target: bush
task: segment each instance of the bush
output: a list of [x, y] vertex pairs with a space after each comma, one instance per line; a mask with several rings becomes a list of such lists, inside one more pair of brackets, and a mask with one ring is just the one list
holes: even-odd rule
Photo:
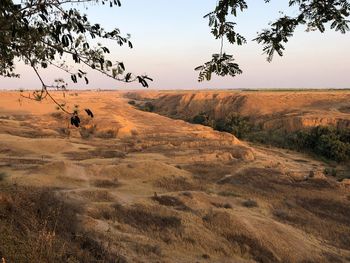
[[127, 104], [131, 105], [135, 105], [137, 103], [133, 100], [131, 100], [127, 102], [129, 103]]
[[224, 119], [220, 119], [215, 122], [214, 130], [215, 129], [221, 131], [228, 132], [234, 134], [237, 138], [242, 138], [246, 137], [247, 134], [251, 132], [253, 127], [251, 123], [250, 122], [248, 117], [244, 117], [237, 114], [231, 114]]
[[310, 152], [322, 157], [339, 162], [342, 162], [350, 159], [350, 131], [332, 127], [318, 126], [310, 129], [289, 133], [281, 131], [271, 131], [249, 132], [246, 138], [251, 141], [266, 144], [298, 151]]
[[223, 119], [213, 120], [215, 119], [210, 118], [209, 114], [205, 113], [201, 113], [197, 115], [193, 117], [193, 118], [190, 122], [195, 124], [199, 124], [212, 127], [214, 129], [222, 132], [226, 132], [234, 134], [235, 136], [239, 138], [243, 138], [247, 136], [247, 134], [251, 132], [254, 126], [250, 123], [249, 118], [240, 116], [241, 115], [235, 114], [231, 114], [227, 117]]
[[146, 102], [143, 108], [143, 110], [149, 112], [153, 112], [155, 110], [155, 106], [150, 102]]
[[328, 159], [333, 160], [340, 162], [348, 160], [350, 157], [350, 150], [349, 131], [333, 127], [318, 126], [306, 131], [300, 131], [295, 134], [293, 139], [289, 143], [298, 149], [308, 150], [313, 152]]
[[191, 123], [196, 124], [204, 125], [208, 126], [209, 121], [209, 117], [208, 115], [204, 113], [201, 113], [193, 117], [192, 121], [191, 122]]

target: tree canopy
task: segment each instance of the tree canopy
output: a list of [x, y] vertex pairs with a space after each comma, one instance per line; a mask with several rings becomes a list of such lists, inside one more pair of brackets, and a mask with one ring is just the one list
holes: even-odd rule
[[[30, 67], [41, 81], [42, 87], [27, 96], [22, 94], [25, 98], [39, 101], [49, 97], [63, 111], [72, 115], [71, 119], [72, 125], [79, 126], [80, 120], [76, 109], [69, 111], [66, 107], [55, 100], [50, 93], [50, 89], [67, 90], [67, 82], [62, 78], [55, 79], [51, 85], [44, 82], [40, 72], [40, 68], [55, 67], [70, 75], [71, 82], [82, 80], [88, 83], [87, 73], [82, 66], [95, 70], [109, 77], [122, 82], [139, 82], [142, 86], [147, 88], [152, 79], [146, 75], [137, 75], [127, 71], [123, 61], [113, 60], [108, 59], [109, 48], [101, 44], [93, 45], [94, 39], [101, 40], [114, 40], [118, 45], [133, 48], [129, 35], [122, 35], [118, 27], [108, 32], [99, 24], [94, 24], [90, 22], [88, 17], [75, 7], [80, 4], [100, 4], [112, 7], [122, 6], [120, 0], [23, 0], [19, 3], [12, 0], [1, 0], [0, 7], [0, 75], [6, 77], [19, 77], [15, 69], [16, 61], [22, 61]], [[298, 8], [298, 14], [293, 17], [284, 15], [270, 24], [270, 28], [266, 29], [259, 33], [254, 40], [263, 45], [263, 51], [267, 56], [269, 63], [275, 54], [282, 56], [287, 42], [292, 36], [298, 26], [306, 26], [306, 31], [317, 30], [323, 33], [328, 25], [334, 30], [345, 34], [349, 29], [350, 2], [346, 0], [288, 0], [289, 6]], [[246, 38], [240, 33], [236, 31], [236, 24], [233, 20], [239, 13], [249, 8], [246, 0], [219, 0], [213, 11], [203, 17], [209, 20], [212, 35], [222, 43], [219, 53], [213, 54], [211, 60], [196, 68], [199, 72], [199, 81], [210, 80], [213, 73], [222, 76], [235, 76], [242, 73], [242, 71], [232, 55], [223, 53], [224, 38], [232, 45], [242, 45], [247, 42]], [[68, 55], [75, 63], [76, 67], [73, 69], [67, 66], [65, 59]], [[87, 113], [92, 117], [90, 109]], [[268, 4], [269, 0], [263, 0]]]

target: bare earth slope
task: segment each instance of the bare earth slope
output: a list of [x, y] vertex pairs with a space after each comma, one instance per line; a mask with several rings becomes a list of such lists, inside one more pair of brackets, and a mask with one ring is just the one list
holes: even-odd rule
[[261, 124], [263, 129], [282, 129], [288, 131], [294, 131], [302, 128], [320, 125], [334, 125], [343, 128], [350, 128], [350, 91], [274, 91], [258, 92], [248, 91], [244, 92], [224, 91], [205, 91], [195, 92], [191, 91], [171, 92], [145, 92], [128, 92], [127, 97], [137, 99], [151, 99], [156, 107], [158, 112], [165, 115], [183, 119], [191, 119], [196, 115], [202, 113], [207, 113], [212, 117], [216, 119], [224, 117], [231, 112], [235, 112], [243, 116], [249, 116], [257, 124]]
[[[210, 128], [170, 119], [153, 113], [141, 112], [130, 105], [120, 92], [84, 92], [67, 94], [66, 99], [72, 104], [79, 104], [81, 109], [88, 107], [95, 112], [94, 120], [83, 119], [84, 130], [70, 127], [66, 116], [58, 113], [52, 104], [45, 102], [38, 104], [24, 100], [19, 106], [17, 92], [2, 92], [0, 98], [0, 172], [7, 175], [0, 185], [13, 184], [17, 186], [50, 187], [60, 200], [80, 207], [78, 214], [79, 225], [75, 235], [85, 235], [99, 243], [105, 248], [105, 252], [115, 256], [111, 262], [350, 262], [350, 189], [346, 181], [340, 183], [322, 173], [325, 165], [301, 154], [276, 149], [252, 148], [229, 134], [214, 131]], [[11, 263], [15, 257], [0, 243], [0, 254]], [[61, 94], [55, 94], [58, 100], [62, 99]]]

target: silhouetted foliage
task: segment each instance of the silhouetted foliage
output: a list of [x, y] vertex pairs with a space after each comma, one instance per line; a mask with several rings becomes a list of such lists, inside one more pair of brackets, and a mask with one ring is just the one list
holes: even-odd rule
[[[267, 56], [267, 60], [271, 62], [275, 53], [282, 56], [285, 49], [285, 45], [293, 35], [297, 27], [303, 25], [306, 27], [306, 31], [317, 31], [324, 32], [328, 23], [331, 29], [343, 33], [349, 31], [350, 2], [346, 0], [332, 0], [328, 1], [322, 0], [318, 1], [312, 0], [289, 0], [288, 2], [290, 7], [298, 7], [298, 12], [293, 16], [283, 15], [271, 24], [269, 29], [265, 29], [253, 40], [263, 45], [263, 51]], [[210, 80], [212, 73], [222, 76], [229, 75], [233, 77], [242, 72], [238, 64], [231, 62], [234, 60], [232, 55], [227, 55], [223, 50], [224, 38], [231, 44], [240, 46], [246, 43], [246, 38], [236, 31], [236, 22], [229, 21], [229, 17], [236, 17], [239, 11], [244, 12], [248, 7], [246, 0], [219, 0], [214, 10], [203, 17], [209, 19], [209, 26], [214, 37], [220, 40], [220, 53], [213, 55], [213, 59], [196, 68], [196, 70], [200, 70], [199, 81]], [[271, 1], [265, 0], [265, 4]]]
[[[93, 39], [113, 40], [120, 46], [126, 45], [130, 48], [134, 48], [129, 35], [122, 36], [118, 27], [108, 32], [99, 24], [94, 24], [89, 21], [88, 17], [70, 4], [77, 4], [96, 3], [111, 6], [121, 6], [120, 0], [23, 0], [19, 3], [12, 0], [1, 0], [0, 5], [0, 75], [7, 77], [19, 77], [15, 70], [15, 61], [22, 61], [33, 69], [43, 86], [27, 96], [22, 93], [22, 97], [36, 101], [41, 101], [46, 98], [51, 99], [60, 109], [68, 114], [72, 115], [71, 124], [79, 127], [78, 111], [70, 112], [65, 105], [55, 100], [50, 94], [49, 89], [67, 90], [67, 82], [61, 78], [57, 78], [52, 85], [45, 83], [39, 71], [50, 66], [58, 68], [70, 76], [71, 82], [76, 83], [81, 80], [88, 84], [87, 72], [81, 66], [95, 70], [109, 77], [122, 82], [138, 82], [144, 87], [149, 87], [148, 81], [154, 81], [146, 75], [134, 75], [126, 70], [124, 63], [118, 60], [113, 62], [106, 57], [110, 53], [109, 48], [100, 44], [92, 46]], [[254, 40], [263, 45], [263, 51], [267, 56], [267, 60], [271, 61], [275, 53], [282, 56], [287, 42], [298, 26], [304, 25], [308, 31], [318, 30], [324, 32], [328, 23], [333, 30], [345, 33], [349, 30], [350, 3], [346, 0], [315, 1], [311, 0], [289, 0], [289, 6], [298, 8], [297, 14], [293, 17], [284, 15], [271, 24], [269, 29], [263, 30]], [[199, 72], [199, 81], [210, 80], [213, 73], [220, 76], [234, 76], [243, 73], [238, 64], [234, 62], [233, 56], [223, 51], [224, 38], [232, 45], [242, 45], [246, 43], [246, 38], [236, 31], [236, 23], [228, 20], [230, 16], [236, 17], [239, 11], [244, 12], [248, 7], [247, 2], [243, 0], [219, 0], [214, 10], [203, 17], [208, 18], [211, 31], [215, 38], [220, 40], [220, 53], [212, 55], [211, 60], [196, 68]], [[73, 69], [69, 68], [64, 59], [67, 55], [76, 63], [77, 68]], [[93, 112], [85, 112], [92, 118]], [[265, 0], [266, 4], [271, 0]]]
[[[120, 61], [113, 62], [105, 56], [110, 53], [108, 48], [102, 44], [92, 45], [94, 39], [114, 40], [119, 46], [127, 45], [129, 48], [133, 48], [129, 35], [122, 36], [118, 27], [108, 32], [99, 24], [92, 24], [87, 17], [72, 5], [91, 3], [113, 6], [121, 6], [121, 1], [114, 0], [24, 0], [19, 3], [8, 0], [1, 0], [0, 5], [0, 75], [6, 77], [19, 77], [15, 70], [15, 61], [22, 61], [33, 69], [41, 83], [41, 88], [27, 95], [23, 95], [23, 90], [21, 96], [25, 98], [37, 101], [41, 101], [46, 98], [50, 99], [63, 111], [71, 115], [71, 124], [78, 127], [80, 122], [77, 109], [70, 113], [65, 104], [61, 104], [52, 97], [49, 91], [53, 89], [66, 91], [67, 87], [66, 81], [58, 77], [51, 86], [45, 83], [41, 75], [40, 69], [45, 69], [51, 66], [59, 69], [70, 76], [71, 82], [76, 83], [81, 79], [88, 85], [87, 73], [82, 67], [90, 68], [118, 81], [129, 83], [137, 80], [143, 87], [148, 87], [148, 82], [153, 80], [145, 75], [134, 75], [126, 70], [124, 63]], [[66, 65], [65, 57], [70, 57], [76, 64], [78, 68], [72, 69]], [[89, 116], [93, 117], [92, 110], [85, 110]]]

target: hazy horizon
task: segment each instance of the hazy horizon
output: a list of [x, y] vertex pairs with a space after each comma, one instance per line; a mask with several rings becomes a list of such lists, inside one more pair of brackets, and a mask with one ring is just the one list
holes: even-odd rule
[[[268, 63], [262, 53], [262, 46], [250, 41], [262, 29], [268, 27], [268, 23], [278, 17], [280, 10], [293, 15], [295, 10], [288, 9], [287, 3], [275, 2], [267, 4], [248, 1], [249, 9], [237, 18], [237, 29], [248, 39], [248, 44], [240, 47], [225, 44], [225, 51], [234, 55], [243, 70], [243, 74], [235, 78], [228, 77], [222, 78], [216, 77], [210, 82], [197, 83], [198, 72], [193, 71], [195, 67], [210, 59], [212, 53], [217, 53], [219, 49], [219, 44], [210, 33], [207, 20], [202, 17], [214, 8], [216, 1], [191, 2], [182, 0], [176, 2], [156, 0], [149, 2], [138, 0], [122, 1], [122, 8], [110, 8], [103, 6], [88, 5], [89, 9], [85, 11], [93, 22], [102, 24], [107, 30], [116, 27], [120, 28], [123, 34], [130, 33], [135, 48], [130, 50], [126, 47], [120, 47], [109, 40], [106, 44], [111, 50], [110, 59], [124, 61], [127, 69], [137, 74], [147, 74], [156, 80], [151, 84], [150, 89], [162, 90], [231, 89], [343, 89], [350, 88], [350, 52], [348, 46], [350, 42], [350, 34], [344, 35], [328, 30], [323, 34], [316, 32], [305, 33], [303, 28], [299, 29], [291, 40], [286, 46], [285, 56], [281, 58], [276, 56], [272, 63]], [[54, 78], [63, 77], [69, 82], [69, 89], [133, 89], [144, 90], [138, 83], [124, 84], [107, 78], [96, 72], [89, 72], [90, 85], [86, 86], [83, 82], [73, 85], [68, 75], [53, 69], [42, 71], [47, 82], [52, 83]], [[40, 83], [29, 67], [19, 64], [18, 71], [21, 75], [21, 79], [12, 79], [2, 78], [0, 89], [30, 89], [41, 88]]]

